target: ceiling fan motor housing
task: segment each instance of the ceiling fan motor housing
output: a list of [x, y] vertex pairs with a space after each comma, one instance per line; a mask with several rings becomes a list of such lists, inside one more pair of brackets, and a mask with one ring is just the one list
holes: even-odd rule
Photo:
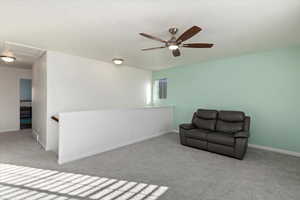
[[173, 35], [174, 35], [178, 32], [178, 28], [173, 27], [169, 29], [169, 32]]

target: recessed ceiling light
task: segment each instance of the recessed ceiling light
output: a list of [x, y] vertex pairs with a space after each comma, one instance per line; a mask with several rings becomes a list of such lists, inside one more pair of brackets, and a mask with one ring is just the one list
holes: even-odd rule
[[17, 59], [15, 57], [7, 56], [0, 56], [1, 60], [7, 63], [11, 63], [15, 61]]
[[115, 63], [113, 64], [120, 65], [125, 61], [123, 59], [119, 58], [114, 58], [112, 61]]
[[169, 50], [175, 50], [179, 48], [179, 46], [174, 44], [172, 44], [168, 46]]

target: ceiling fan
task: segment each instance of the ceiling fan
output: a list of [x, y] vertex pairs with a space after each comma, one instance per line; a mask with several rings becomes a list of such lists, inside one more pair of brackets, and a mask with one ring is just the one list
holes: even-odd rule
[[172, 35], [171, 39], [169, 40], [163, 40], [157, 37], [144, 33], [139, 34], [147, 38], [158, 41], [164, 43], [164, 46], [150, 48], [142, 49], [142, 51], [145, 51], [158, 49], [167, 48], [172, 51], [173, 56], [176, 57], [181, 55], [180, 50], [178, 50], [182, 47], [189, 48], [210, 48], [214, 45], [213, 44], [207, 43], [193, 43], [181, 44], [185, 41], [191, 38], [203, 29], [197, 26], [194, 26], [187, 30], [181, 35], [177, 38], [175, 36], [178, 31], [178, 28], [170, 28], [169, 31]]

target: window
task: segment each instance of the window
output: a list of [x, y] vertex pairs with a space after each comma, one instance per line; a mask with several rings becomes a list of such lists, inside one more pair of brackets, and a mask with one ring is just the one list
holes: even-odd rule
[[154, 89], [153, 94], [154, 92], [154, 98], [157, 99], [166, 99], [167, 97], [167, 79], [165, 78], [157, 80], [154, 81]]

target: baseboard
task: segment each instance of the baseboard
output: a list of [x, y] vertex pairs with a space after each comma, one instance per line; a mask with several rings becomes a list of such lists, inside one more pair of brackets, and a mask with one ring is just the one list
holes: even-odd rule
[[35, 139], [38, 144], [39, 141], [39, 136], [35, 130], [33, 128], [32, 131], [32, 135], [34, 139]]
[[[297, 152], [291, 151], [275, 148], [264, 146], [252, 144], [248, 144], [248, 146], [253, 148], [265, 150], [274, 152], [283, 154], [288, 155], [299, 157], [300, 157], [300, 152]], [[179, 130], [177, 129], [175, 129], [171, 132], [174, 132], [179, 133]]]
[[0, 133], [13, 132], [21, 130], [19, 129], [8, 129], [4, 130], [0, 130]]
[[45, 151], [49, 151], [46, 149], [46, 145], [44, 144], [39, 140], [37, 141], [40, 146], [41, 144], [41, 146]]
[[46, 148], [44, 144], [39, 140], [39, 135], [36, 130], [32, 129], [32, 134], [34, 138], [35, 138], [37, 143], [40, 145], [41, 145], [41, 146], [45, 151], [46, 149]]
[[283, 154], [288, 155], [299, 157], [300, 157], [300, 152], [295, 152], [281, 149], [275, 148], [264, 146], [252, 144], [249, 144], [248, 146], [253, 148], [265, 150], [274, 152]]

